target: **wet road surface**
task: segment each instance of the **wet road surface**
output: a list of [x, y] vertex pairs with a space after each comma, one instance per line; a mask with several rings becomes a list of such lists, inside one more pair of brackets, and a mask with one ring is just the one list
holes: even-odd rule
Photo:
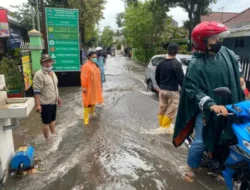
[[157, 112], [158, 108], [157, 95], [146, 91], [144, 81], [145, 67], [138, 65], [127, 58], [119, 55], [115, 58], [108, 58], [105, 68], [107, 82], [104, 85], [104, 91], [105, 105], [97, 110], [98, 118], [92, 120], [87, 128], [83, 125], [82, 116], [83, 111], [81, 101], [81, 89], [78, 87], [64, 88], [60, 89], [60, 94], [64, 102], [64, 106], [58, 109], [57, 132], [57, 136], [52, 139], [50, 143], [45, 143], [40, 130], [40, 118], [38, 114], [33, 112], [29, 118], [23, 121], [20, 128], [14, 131], [15, 147], [27, 143], [35, 147], [35, 155], [42, 160], [42, 171], [33, 175], [22, 177], [9, 177], [7, 184], [7, 190], [166, 190], [180, 190], [184, 189], [189, 190], [201, 190], [211, 189], [216, 190], [225, 189], [216, 180], [211, 178], [203, 171], [196, 174], [196, 179], [194, 183], [188, 183], [182, 179], [182, 173], [186, 158], [187, 152], [186, 148], [182, 147], [177, 149], [173, 147], [170, 136], [147, 134], [151, 130], [157, 128]]

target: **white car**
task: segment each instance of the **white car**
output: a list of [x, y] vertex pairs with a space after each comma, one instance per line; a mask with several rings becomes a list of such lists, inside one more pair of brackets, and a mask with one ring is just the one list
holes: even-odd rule
[[[155, 55], [150, 61], [147, 68], [145, 79], [145, 81], [147, 85], [147, 90], [152, 92], [154, 91], [158, 92], [159, 90], [159, 88], [156, 82], [155, 77], [155, 72], [157, 65], [167, 56], [165, 55]], [[191, 55], [177, 54], [176, 59], [180, 61], [182, 64], [182, 66], [184, 74], [186, 74], [187, 67], [190, 61], [192, 56]]]

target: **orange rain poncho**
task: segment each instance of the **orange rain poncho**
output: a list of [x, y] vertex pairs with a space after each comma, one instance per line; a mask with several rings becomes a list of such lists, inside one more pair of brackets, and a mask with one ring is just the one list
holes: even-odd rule
[[82, 91], [82, 95], [83, 103], [84, 107], [88, 107], [88, 106], [97, 104], [102, 103], [103, 103], [102, 91], [101, 82], [101, 76], [100, 69], [95, 65], [97, 64], [90, 62], [92, 61], [88, 61], [82, 66], [81, 73], [81, 84], [82, 88], [86, 88], [86, 93], [83, 93]]

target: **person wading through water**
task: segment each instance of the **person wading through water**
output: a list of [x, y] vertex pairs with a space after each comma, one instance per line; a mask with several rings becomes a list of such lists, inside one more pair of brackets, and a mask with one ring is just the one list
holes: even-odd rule
[[83, 104], [84, 108], [84, 112], [83, 116], [84, 124], [87, 125], [89, 124], [89, 116], [91, 117], [96, 115], [95, 112], [95, 105], [98, 104], [102, 104], [103, 102], [102, 90], [101, 81], [101, 74], [100, 70], [97, 65], [97, 56], [95, 51], [90, 51], [87, 56], [88, 57], [88, 61], [82, 66], [81, 72], [81, 76], [82, 96]]
[[166, 58], [161, 62], [158, 65], [156, 69], [155, 76], [156, 82], [160, 89], [159, 96], [159, 113], [158, 117], [159, 123], [160, 128], [156, 131], [158, 131], [161, 133], [173, 134], [173, 130], [170, 127], [173, 120], [175, 118], [179, 103], [179, 86], [181, 87], [183, 82], [184, 76], [182, 65], [176, 58], [176, 54], [178, 53], [179, 49], [179, 45], [174, 43], [172, 43], [168, 45], [168, 54]]

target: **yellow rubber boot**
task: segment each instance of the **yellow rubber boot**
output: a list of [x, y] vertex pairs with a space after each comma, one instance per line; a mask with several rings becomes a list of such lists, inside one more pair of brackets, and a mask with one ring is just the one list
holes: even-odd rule
[[169, 128], [172, 122], [172, 119], [168, 118], [167, 116], [163, 116], [162, 125], [160, 125], [164, 128]]
[[89, 124], [89, 108], [88, 107], [84, 107], [84, 124], [87, 125]]
[[89, 110], [90, 118], [95, 118], [96, 117], [95, 106], [96, 105], [94, 105], [90, 107]]
[[92, 105], [90, 108], [90, 114], [96, 115], [94, 114], [96, 114], [95, 111], [95, 105]]
[[174, 132], [174, 130], [170, 128], [172, 121], [172, 119], [171, 119], [166, 116], [163, 117], [162, 128], [163, 128], [167, 130], [167, 134], [168, 134], [172, 135]]
[[164, 115], [158, 115], [159, 125], [161, 128], [162, 124]]

